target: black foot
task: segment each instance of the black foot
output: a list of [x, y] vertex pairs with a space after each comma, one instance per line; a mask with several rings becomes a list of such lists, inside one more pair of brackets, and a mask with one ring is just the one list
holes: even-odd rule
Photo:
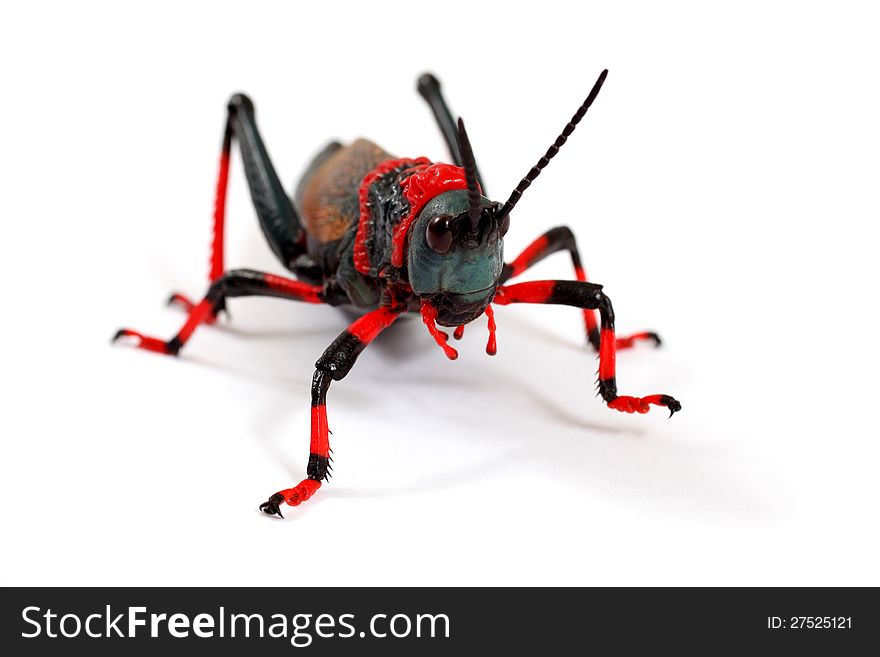
[[651, 395], [646, 397], [616, 396], [616, 392], [608, 387], [607, 382], [600, 380], [599, 385], [600, 394], [606, 401], [609, 408], [622, 412], [643, 414], [649, 412], [651, 405], [655, 405], [668, 408], [670, 412], [670, 417], [676, 412], [681, 410], [681, 402], [668, 395]]
[[280, 510], [279, 505], [280, 503], [284, 502], [284, 496], [279, 493], [276, 493], [270, 497], [268, 501], [260, 505], [260, 510], [269, 515], [276, 515], [282, 518], [284, 518]]
[[663, 401], [670, 412], [670, 419], [674, 413], [681, 411], [682, 406], [679, 401], [669, 396], [664, 396]]

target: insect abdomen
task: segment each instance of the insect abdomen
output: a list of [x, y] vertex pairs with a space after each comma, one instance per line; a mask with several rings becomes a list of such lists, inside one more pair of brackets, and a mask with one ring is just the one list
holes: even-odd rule
[[381, 162], [390, 159], [391, 155], [372, 142], [364, 139], [359, 139], [346, 146], [331, 145], [315, 158], [297, 188], [296, 205], [300, 210], [303, 223], [310, 238], [319, 244], [324, 244], [341, 239], [352, 225], [357, 223], [359, 218], [358, 192], [362, 179]]

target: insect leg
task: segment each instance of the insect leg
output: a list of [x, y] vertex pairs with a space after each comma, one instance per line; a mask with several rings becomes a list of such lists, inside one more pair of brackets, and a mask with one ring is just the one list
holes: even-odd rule
[[[297, 273], [307, 273], [316, 266], [305, 256], [306, 234], [291, 200], [286, 194], [275, 170], [256, 124], [253, 102], [244, 94], [236, 94], [229, 101], [222, 145], [215, 197], [209, 277], [209, 283], [217, 280], [224, 274], [224, 239], [227, 189], [233, 140], [238, 142], [250, 193], [263, 232], [272, 250], [286, 268]], [[196, 305], [183, 294], [173, 293], [168, 301], [191, 312]], [[215, 315], [224, 308], [221, 303], [207, 321], [212, 322]]]
[[585, 309], [598, 310], [601, 322], [599, 356], [599, 392], [610, 408], [623, 412], [647, 413], [651, 404], [667, 407], [671, 415], [681, 409], [681, 404], [670, 395], [658, 394], [642, 397], [619, 396], [617, 392], [615, 359], [617, 346], [614, 323], [614, 313], [610, 299], [603, 293], [601, 285], [579, 281], [545, 280], [499, 287], [493, 302], [499, 304], [522, 303], [560, 304]]
[[113, 341], [128, 336], [138, 339], [136, 347], [170, 355], [176, 355], [188, 340], [199, 325], [208, 322], [229, 297], [252, 296], [263, 296], [276, 297], [312, 303], [326, 303], [322, 287], [262, 272], [245, 269], [228, 271], [212, 283], [202, 301], [192, 306], [187, 321], [174, 337], [167, 341], [146, 336], [131, 329], [120, 329], [114, 336]]
[[256, 124], [254, 105], [248, 97], [242, 94], [235, 94], [230, 100], [228, 106], [228, 123], [239, 145], [249, 189], [263, 231], [272, 250], [284, 266], [293, 269], [295, 259], [305, 251], [306, 233], [299, 216], [278, 177]]
[[[462, 155], [460, 150], [457, 124], [442, 94], [440, 82], [432, 73], [425, 73], [417, 80], [417, 89], [419, 93], [426, 101], [430, 107], [445, 141], [454, 164], [461, 167], [463, 163]], [[483, 195], [487, 194], [481, 175], [477, 169], [476, 176]]]
[[329, 433], [326, 409], [326, 394], [332, 382], [342, 380], [351, 369], [360, 353], [385, 329], [397, 319], [399, 312], [386, 307], [381, 307], [360, 317], [336, 338], [317, 361], [311, 389], [311, 429], [310, 452], [307, 470], [307, 478], [292, 488], [282, 490], [272, 495], [260, 508], [264, 513], [282, 515], [278, 506], [285, 502], [289, 505], [296, 506], [311, 497], [320, 486], [322, 481], [329, 477], [330, 459]]
[[[548, 256], [566, 249], [570, 254], [577, 281], [586, 282], [587, 276], [582, 264], [574, 233], [566, 226], [559, 226], [549, 230], [535, 240], [513, 261], [504, 265], [500, 280], [502, 284], [510, 279], [519, 275]], [[594, 309], [584, 309], [583, 314], [587, 337], [590, 344], [598, 351], [600, 344], [600, 335]], [[638, 341], [651, 340], [658, 347], [661, 343], [659, 335], [654, 332], [640, 332], [624, 337], [617, 337], [616, 349], [625, 349], [631, 347]]]

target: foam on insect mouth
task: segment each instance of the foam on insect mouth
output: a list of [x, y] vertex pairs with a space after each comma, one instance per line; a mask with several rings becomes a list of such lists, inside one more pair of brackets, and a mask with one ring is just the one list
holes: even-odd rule
[[[436, 320], [438, 313], [437, 308], [427, 300], [423, 300], [421, 307], [422, 318], [430, 334], [451, 361], [458, 358], [458, 351], [448, 344], [449, 335], [437, 327]], [[486, 353], [493, 356], [497, 353], [496, 326], [493, 310], [491, 304], [486, 307], [484, 312], [487, 318], [489, 335], [486, 347]], [[459, 325], [454, 332], [454, 337], [460, 340], [464, 333], [464, 325]]]

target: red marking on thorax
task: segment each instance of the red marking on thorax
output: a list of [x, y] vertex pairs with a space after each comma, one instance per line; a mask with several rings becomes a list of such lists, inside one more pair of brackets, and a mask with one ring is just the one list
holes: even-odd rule
[[356, 270], [362, 274], [370, 275], [370, 265], [369, 254], [366, 243], [369, 236], [370, 228], [369, 189], [380, 177], [389, 173], [393, 170], [404, 165], [417, 166], [429, 165], [431, 161], [423, 157], [414, 159], [407, 158], [387, 160], [380, 163], [362, 179], [359, 189], [359, 222], [354, 245], [353, 259]]
[[404, 195], [410, 206], [409, 212], [394, 229], [392, 240], [392, 251], [391, 262], [392, 266], [399, 268], [403, 266], [405, 244], [409, 227], [427, 203], [436, 196], [447, 191], [467, 189], [467, 184], [464, 169], [457, 166], [441, 163], [435, 163], [410, 176], [401, 182]]
[[369, 275], [371, 267], [366, 241], [369, 237], [370, 225], [369, 191], [371, 186], [381, 177], [402, 166], [408, 165], [415, 172], [401, 181], [401, 187], [410, 207], [408, 212], [394, 228], [392, 239], [391, 265], [397, 268], [402, 268], [408, 229], [427, 203], [436, 196], [446, 191], [467, 189], [467, 183], [464, 170], [458, 166], [441, 163], [432, 163], [425, 157], [411, 159], [404, 158], [383, 161], [364, 177], [359, 188], [359, 222], [354, 244], [353, 259], [356, 270], [362, 274]]

